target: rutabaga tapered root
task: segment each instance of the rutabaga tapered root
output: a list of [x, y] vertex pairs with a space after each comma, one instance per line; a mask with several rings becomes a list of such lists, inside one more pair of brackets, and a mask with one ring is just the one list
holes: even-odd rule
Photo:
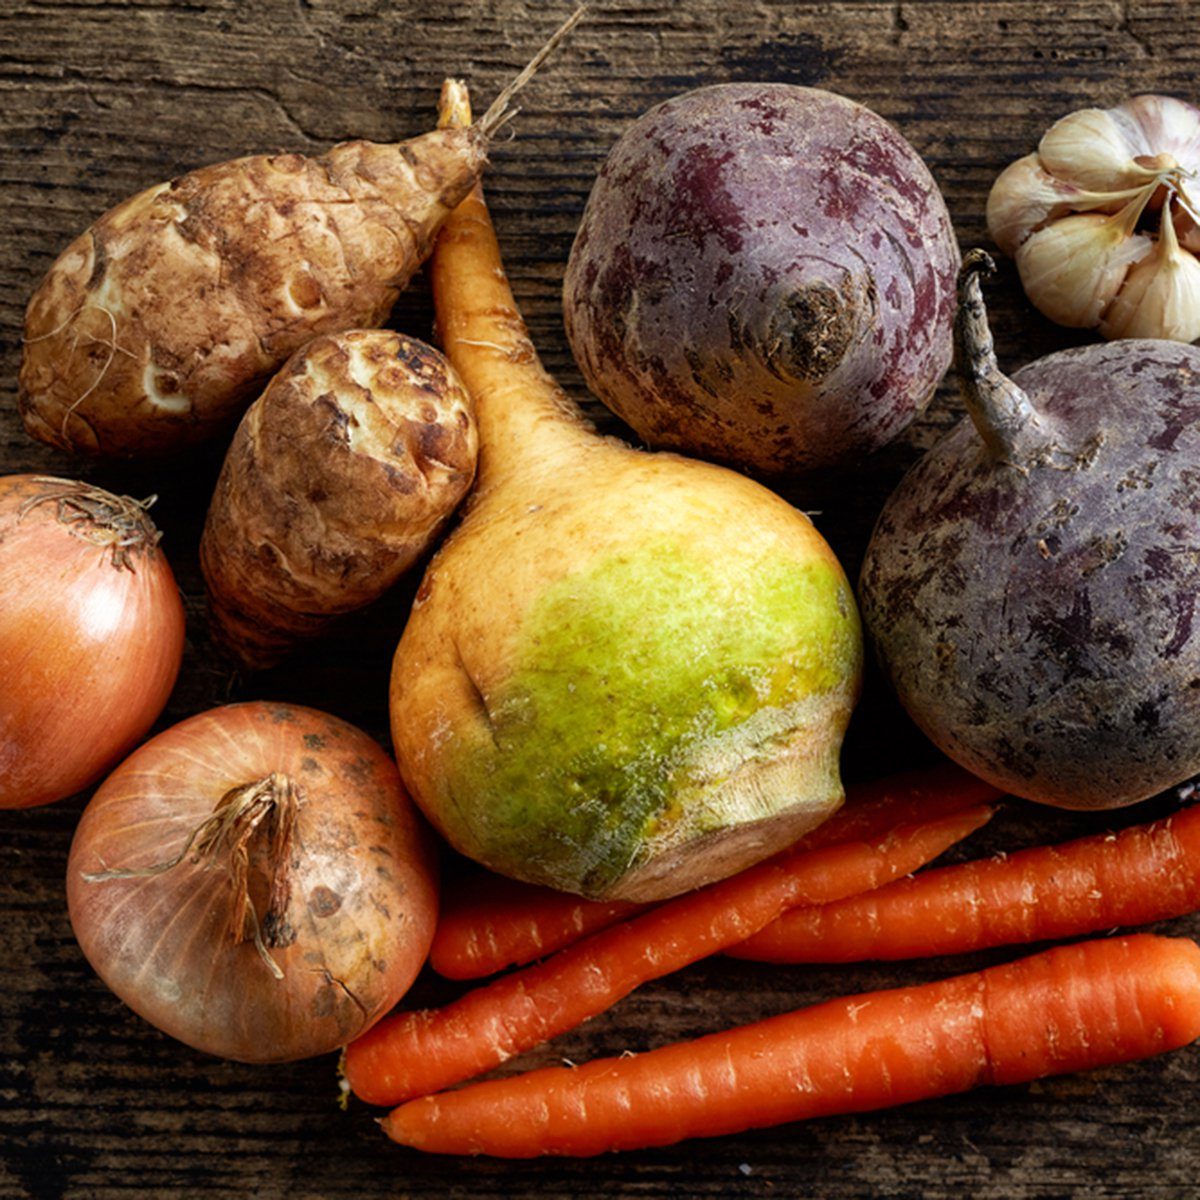
[[214, 631], [243, 665], [263, 668], [278, 660], [298, 641], [320, 634], [332, 619], [377, 599], [429, 548], [472, 483], [478, 444], [468, 395], [440, 352], [400, 333], [376, 330], [319, 338], [292, 359], [245, 415], [229, 451], [210, 508], [200, 549]]
[[[862, 642], [852, 592], [837, 559], [806, 517], [776, 495], [734, 472], [674, 456], [645, 454], [595, 433], [538, 360], [510, 289], [486, 206], [476, 192], [449, 219], [432, 261], [438, 331], [476, 406], [481, 442], [479, 481], [463, 520], [425, 575], [393, 664], [390, 713], [397, 758], [412, 795], [456, 848], [501, 873], [598, 898], [660, 900], [725, 876], [768, 857], [828, 817], [842, 802], [837, 753], [859, 683]], [[456, 108], [453, 83], [443, 94], [444, 116]]]
[[[251, 156], [201, 168], [135, 195], [103, 215], [59, 256], [28, 305], [18, 399], [27, 431], [34, 437], [65, 450], [115, 458], [169, 452], [212, 436], [231, 422], [286, 359], [314, 336], [382, 324], [399, 293], [430, 252], [437, 229], [483, 172], [489, 135], [503, 120], [513, 93], [532, 73], [528, 67], [501, 95], [485, 121], [467, 128], [440, 129], [396, 145], [350, 140], [313, 159], [297, 154]], [[552, 38], [530, 65], [534, 69], [579, 19], [578, 12]]]

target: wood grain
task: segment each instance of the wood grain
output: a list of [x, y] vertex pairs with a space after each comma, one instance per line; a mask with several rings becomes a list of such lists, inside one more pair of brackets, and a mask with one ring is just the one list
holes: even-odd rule
[[[1120, 1070], [585, 1163], [508, 1163], [421, 1158], [386, 1144], [365, 1107], [338, 1112], [332, 1060], [261, 1069], [219, 1062], [177, 1046], [137, 1019], [101, 986], [76, 949], [65, 913], [62, 873], [83, 796], [44, 810], [0, 814], [0, 1197], [345, 1197], [698, 1196], [1127, 1197], [1193, 1195], [1200, 1172], [1200, 1052], [1194, 1050]], [[405, 588], [292, 664], [243, 680], [222, 670], [206, 644], [195, 548], [221, 447], [173, 465], [109, 467], [73, 462], [25, 438], [14, 410], [22, 309], [37, 280], [70, 238], [123, 196], [191, 167], [255, 150], [312, 150], [351, 136], [397, 139], [427, 128], [441, 77], [462, 74], [481, 101], [494, 94], [565, 14], [565, 3], [384, 0], [132, 0], [7, 0], [0, 19], [0, 470], [77, 473], [120, 491], [161, 496], [155, 512], [188, 602], [190, 637], [184, 672], [163, 723], [231, 698], [277, 697], [324, 707], [385, 738], [386, 671], [409, 597]], [[559, 287], [572, 236], [596, 169], [624, 125], [651, 104], [693, 86], [728, 80], [772, 79], [832, 87], [890, 117], [928, 161], [945, 192], [963, 245], [986, 244], [983, 207], [992, 178], [1065, 111], [1147, 90], [1195, 96], [1198, 4], [1178, 2], [800, 3], [789, 0], [604, 0], [524, 96], [513, 140], [496, 147], [488, 188], [515, 288], [547, 363], [609, 431], [619, 426], [583, 394], [560, 328]], [[794, 970], [718, 960], [643, 990], [612, 1012], [519, 1065], [639, 1049], [782, 1011], [815, 998], [971, 969], [1001, 955], [966, 961]], [[902, 471], [959, 413], [952, 389], [944, 385], [924, 419], [867, 467], [782, 489], [815, 517], [853, 572], [879, 505]], [[846, 758], [850, 774], [873, 775], [929, 755], [874, 679], [856, 719]], [[1082, 339], [1038, 318], [1006, 265], [989, 295], [1002, 362], [1011, 367]], [[985, 849], [1008, 848], [1097, 826], [1091, 821], [1014, 805], [986, 834]], [[421, 282], [397, 306], [395, 325], [428, 337], [428, 295]], [[411, 999], [419, 1004], [452, 995], [450, 986], [425, 976]], [[1200, 933], [1195, 919], [1172, 923], [1174, 931]]]

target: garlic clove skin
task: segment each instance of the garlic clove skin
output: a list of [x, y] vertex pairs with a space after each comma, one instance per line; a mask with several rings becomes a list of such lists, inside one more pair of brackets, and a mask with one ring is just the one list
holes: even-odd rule
[[1104, 317], [1099, 330], [1105, 338], [1141, 338], [1164, 339], [1191, 343], [1200, 337], [1200, 262], [1188, 251], [1180, 248], [1169, 207], [1163, 216], [1162, 231], [1153, 253], [1133, 266]]
[[1175, 228], [1178, 239], [1182, 247], [1193, 253], [1200, 253], [1200, 224], [1188, 214], [1182, 212], [1175, 217]]
[[[1037, 153], [1016, 161], [999, 175], [988, 197], [988, 229], [999, 247], [1015, 258], [1026, 293], [1039, 311], [1065, 326], [1098, 327], [1105, 337], [1135, 336], [1190, 341], [1197, 339], [1197, 286], [1200, 281], [1200, 108], [1170, 96], [1137, 95], [1110, 109], [1087, 108], [1066, 115], [1043, 134]], [[1151, 213], [1161, 216], [1159, 235], [1135, 232]]]
[[1018, 160], [1005, 169], [996, 180], [988, 196], [986, 217], [989, 234], [1002, 251], [1011, 257], [1034, 230], [1072, 211], [1072, 202], [1083, 194], [1078, 187], [1047, 173], [1035, 152]]
[[1031, 234], [1016, 252], [1016, 263], [1026, 295], [1043, 314], [1062, 325], [1081, 328], [1095, 327], [1121, 288], [1131, 265], [1153, 251], [1153, 241], [1141, 234], [1127, 234], [1121, 224], [1112, 217], [1089, 213], [1067, 216]]
[[1200, 167], [1200, 110], [1193, 105], [1168, 96], [1147, 94], [1135, 97], [1118, 106], [1113, 112], [1129, 119], [1137, 128], [1149, 155], [1168, 158], [1188, 171], [1193, 171]]
[[1200, 338], [1200, 263], [1189, 253], [1174, 261], [1161, 261], [1161, 255], [1155, 254], [1132, 268], [1101, 324], [1100, 331], [1105, 338], [1149, 338], [1191, 342]]
[[1063, 117], [1048, 130], [1039, 143], [1038, 156], [1044, 169], [1052, 175], [1087, 190], [1098, 191], [1120, 190], [1145, 183], [1157, 173], [1153, 168], [1140, 165], [1133, 160], [1138, 157], [1152, 158], [1157, 152], [1151, 147], [1140, 124], [1117, 110], [1093, 109], [1080, 110]]
[[1194, 202], [1192, 193], [1182, 180], [1176, 187], [1176, 206], [1173, 216], [1173, 232], [1181, 247], [1193, 253], [1200, 253], [1200, 205]]

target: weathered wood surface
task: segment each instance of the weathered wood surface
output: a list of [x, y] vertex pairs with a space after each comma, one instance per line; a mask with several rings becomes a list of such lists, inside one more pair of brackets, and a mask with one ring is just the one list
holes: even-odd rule
[[[66, 919], [62, 876], [72, 830], [86, 796], [46, 809], [0, 816], [0, 1197], [241, 1196], [312, 1198], [387, 1196], [858, 1196], [1117, 1197], [1194, 1195], [1200, 1175], [1200, 1050], [1082, 1077], [590, 1162], [507, 1163], [422, 1158], [385, 1143], [364, 1106], [337, 1111], [332, 1060], [262, 1069], [215, 1061], [180, 1047], [140, 1022], [101, 986], [77, 951]], [[563, 3], [449, 0], [440, 6], [403, 0], [132, 1], [8, 0], [0, 9], [0, 470], [79, 473], [120, 491], [161, 494], [155, 513], [189, 605], [190, 639], [185, 671], [164, 722], [232, 697], [275, 697], [319, 705], [385, 737], [385, 676], [407, 601], [402, 592], [294, 663], [254, 679], [230, 679], [206, 651], [195, 547], [220, 448], [171, 467], [100, 468], [70, 461], [26, 439], [14, 412], [21, 312], [34, 284], [64, 244], [100, 212], [133, 191], [191, 167], [254, 150], [319, 148], [346, 137], [399, 138], [427, 128], [442, 75], [464, 74], [481, 100], [493, 94], [564, 14]], [[982, 212], [991, 179], [1061, 113], [1145, 90], [1195, 96], [1200, 5], [1165, 0], [1061, 3], [801, 3], [778, 0], [604, 0], [524, 98], [514, 140], [496, 148], [489, 189], [514, 284], [549, 366], [580, 390], [560, 326], [558, 291], [571, 238], [594, 173], [619, 130], [652, 103], [698, 84], [737, 79], [774, 79], [832, 87], [892, 118], [933, 167], [965, 245], [986, 243]], [[964, 964], [932, 963], [841, 970], [785, 969], [716, 961], [644, 990], [610, 1014], [525, 1061], [548, 1062], [643, 1048], [778, 1012], [822, 996], [947, 974]], [[906, 440], [860, 471], [786, 490], [817, 519], [854, 570], [875, 510], [905, 464], [957, 415], [952, 389], [946, 387]], [[877, 686], [869, 686], [846, 759], [851, 774], [876, 774], [927, 753]], [[1023, 302], [1009, 266], [991, 292], [1001, 361], [1014, 365], [1082, 338], [1051, 327]], [[1096, 822], [1012, 805], [981, 843], [998, 849], [1096, 826]], [[397, 307], [396, 324], [428, 334], [428, 299], [421, 284]], [[412, 999], [435, 1000], [453, 989], [425, 977]], [[1178, 921], [1174, 930], [1200, 933], [1200, 922]]]

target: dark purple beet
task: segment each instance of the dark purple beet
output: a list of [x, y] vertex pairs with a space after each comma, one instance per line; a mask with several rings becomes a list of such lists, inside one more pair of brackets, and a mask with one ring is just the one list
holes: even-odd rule
[[670, 100], [646, 112], [618, 139], [596, 181], [570, 256], [564, 287], [565, 326], [576, 358], [591, 389], [649, 442], [773, 473], [814, 468], [855, 459], [894, 439], [924, 405], [950, 362], [957, 247], [942, 197], [920, 157], [892, 126], [863, 106], [828, 92], [782, 84], [714, 85]]
[[937, 745], [961, 765], [1020, 796], [1066, 808], [1109, 808], [1137, 802], [1200, 772], [1200, 349], [1165, 341], [1122, 341], [1057, 352], [1004, 378], [996, 364], [977, 277], [988, 257], [973, 253], [963, 271], [956, 358], [969, 415], [907, 474], [883, 509], [867, 552], [859, 589], [863, 615], [883, 665], [907, 711]]

